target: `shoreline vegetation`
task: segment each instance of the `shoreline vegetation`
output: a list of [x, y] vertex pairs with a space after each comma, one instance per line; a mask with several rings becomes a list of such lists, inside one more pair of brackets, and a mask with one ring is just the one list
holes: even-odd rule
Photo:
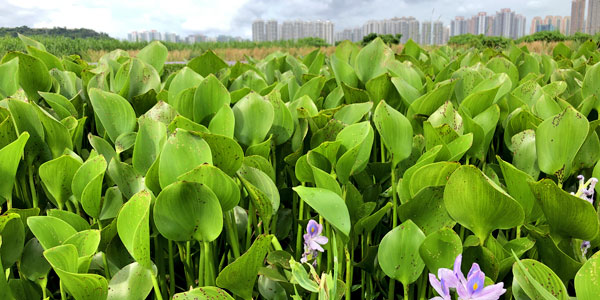
[[[97, 62], [102, 56], [111, 51], [118, 49], [127, 51], [131, 56], [135, 56], [140, 50], [149, 44], [148, 42], [135, 42], [123, 41], [112, 38], [105, 34], [86, 29], [66, 29], [62, 28], [44, 29], [32, 29], [24, 26], [15, 28], [0, 28], [0, 56], [12, 51], [26, 51], [17, 34], [23, 34], [40, 42], [45, 45], [48, 52], [60, 57], [76, 54], [86, 61], [91, 62]], [[167, 61], [172, 62], [187, 62], [210, 49], [226, 61], [244, 61], [250, 58], [258, 60], [262, 59], [273, 53], [280, 52], [286, 52], [295, 56], [305, 56], [317, 49], [330, 56], [335, 50], [335, 46], [326, 44], [321, 38], [306, 38], [296, 41], [281, 41], [263, 42], [241, 41], [217, 42], [201, 42], [193, 44], [162, 42], [169, 51]], [[469, 34], [451, 37], [447, 45], [458, 48], [474, 48], [483, 49], [488, 48], [505, 49], [514, 44], [520, 48], [526, 46], [529, 51], [540, 54], [551, 54], [552, 49], [561, 41], [571, 48], [577, 48], [579, 44], [591, 39], [595, 41], [600, 40], [600, 36], [593, 36], [580, 33], [570, 36], [566, 36], [556, 32], [539, 32], [516, 40], [500, 37], [489, 37]], [[389, 47], [397, 54], [401, 53], [405, 45], [397, 44], [398, 39], [390, 39]], [[430, 50], [445, 46], [421, 46], [425, 49]], [[365, 40], [371, 40], [378, 35], [372, 34], [365, 37]], [[354, 43], [362, 47], [367, 43], [363, 41]]]

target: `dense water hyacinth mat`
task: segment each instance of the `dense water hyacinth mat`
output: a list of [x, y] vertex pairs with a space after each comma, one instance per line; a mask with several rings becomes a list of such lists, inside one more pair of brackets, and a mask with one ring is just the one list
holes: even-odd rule
[[426, 51], [410, 41], [396, 54], [379, 39], [362, 48], [343, 41], [329, 57], [317, 50], [303, 58], [280, 53], [230, 66], [209, 50], [172, 74], [164, 70], [168, 50], [158, 42], [151, 43], [134, 58], [119, 50], [106, 54], [97, 65], [90, 65], [76, 56], [56, 57], [34, 40], [21, 36], [28, 53], [10, 52], [0, 62], [0, 282], [1, 299], [387, 299], [600, 299], [600, 225], [595, 190], [600, 170], [599, 108], [600, 54], [595, 43], [586, 41], [575, 50], [558, 43], [551, 56], [529, 53], [526, 48], [470, 50], [441, 47]]

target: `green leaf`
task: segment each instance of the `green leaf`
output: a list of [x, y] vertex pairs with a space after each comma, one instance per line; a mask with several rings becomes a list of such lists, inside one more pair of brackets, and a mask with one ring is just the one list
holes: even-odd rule
[[523, 208], [527, 222], [532, 222], [538, 219], [541, 215], [541, 210], [535, 199], [533, 192], [527, 183], [533, 183], [534, 179], [523, 171], [519, 170], [512, 165], [504, 161], [498, 156], [497, 158], [509, 193]]
[[35, 282], [41, 278], [45, 278], [50, 270], [51, 267], [46, 260], [43, 255], [44, 250], [40, 243], [36, 238], [32, 238], [25, 244], [21, 258], [20, 269], [27, 279]]
[[229, 106], [231, 102], [230, 94], [227, 89], [214, 75], [210, 74], [202, 81], [196, 89], [194, 96], [194, 102], [193, 106], [194, 110], [193, 114], [194, 116], [193, 120], [199, 124], [208, 125], [213, 116], [225, 105]]
[[419, 252], [419, 248], [425, 239], [425, 235], [412, 221], [408, 220], [390, 231], [383, 237], [379, 246], [377, 258], [384, 273], [391, 278], [399, 281], [405, 286], [409, 285], [417, 280], [421, 274], [425, 266], [424, 262], [421, 258]]
[[152, 270], [146, 268], [142, 266], [137, 262], [133, 262], [119, 270], [111, 279], [108, 285], [108, 293], [107, 300], [142, 300], [146, 299], [152, 289]]
[[291, 267], [292, 275], [293, 279], [303, 288], [310, 292], [317, 293], [319, 292], [319, 285], [312, 280], [311, 281], [310, 275], [306, 271], [303, 265], [297, 262], [292, 259], [290, 259], [289, 263]]
[[89, 92], [90, 100], [94, 109], [94, 113], [97, 115], [111, 140], [111, 141], [115, 142], [120, 135], [127, 133], [133, 132], [136, 126], [136, 115], [134, 110], [128, 101], [119, 95], [93, 88]]
[[210, 188], [215, 194], [220, 202], [222, 211], [225, 212], [230, 210], [238, 204], [240, 200], [240, 191], [239, 187], [234, 180], [218, 168], [210, 165], [201, 165], [194, 169], [178, 177], [178, 180], [183, 181], [198, 182]]
[[135, 170], [140, 174], [146, 174], [148, 170], [157, 158], [163, 146], [167, 139], [167, 129], [165, 124], [146, 117], [141, 117], [138, 119], [139, 129], [137, 134], [133, 151], [132, 164]]
[[583, 98], [586, 98], [590, 96], [594, 96], [600, 100], [600, 87], [596, 84], [600, 79], [600, 63], [596, 63], [596, 64], [588, 68], [586, 72], [585, 71], [585, 76], [583, 80], [582, 88], [581, 90]]
[[176, 182], [163, 189], [158, 196], [154, 205], [153, 216], [154, 222], [159, 232], [168, 239], [176, 241], [188, 241], [195, 240], [203, 242], [210, 242], [215, 240], [221, 233], [223, 226], [223, 215], [217, 196], [210, 189], [201, 183], [193, 182]]
[[163, 67], [167, 59], [168, 51], [166, 47], [162, 43], [158, 41], [153, 41], [140, 50], [136, 57], [148, 64], [154, 67], [159, 74], [162, 73]]
[[204, 77], [208, 76], [210, 74], [216, 74], [220, 70], [229, 66], [211, 50], [207, 50], [206, 52], [188, 62], [187, 66], [194, 71]]
[[563, 112], [542, 122], [538, 127], [536, 131], [536, 148], [540, 170], [547, 174], [552, 175], [556, 174], [561, 182], [569, 175], [572, 168], [572, 163], [577, 153], [586, 139], [589, 128], [589, 124], [585, 117], [571, 107], [567, 107]]
[[437, 274], [440, 268], [445, 268], [452, 269], [455, 260], [458, 255], [462, 253], [462, 242], [459, 236], [450, 228], [446, 227], [434, 232], [426, 237], [419, 249], [420, 256], [424, 261], [429, 270], [430, 273]]
[[185, 90], [191, 88], [195, 88], [201, 83], [204, 78], [189, 68], [188, 67], [184, 67], [176, 73], [168, 88], [169, 93], [168, 96], [168, 100], [169, 104], [173, 105], [176, 98]]
[[19, 214], [13, 213], [8, 213], [0, 216], [0, 235], [2, 238], [2, 243], [0, 246], [0, 253], [1, 263], [4, 268], [9, 268], [20, 258], [24, 247], [25, 231]]
[[39, 91], [46, 92], [50, 90], [52, 86], [52, 82], [48, 70], [45, 64], [37, 58], [20, 52], [8, 52], [2, 59], [1, 63], [3, 64], [8, 62], [13, 59], [18, 58], [18, 82], [25, 92], [28, 99], [34, 101], [40, 99]]
[[516, 283], [530, 299], [546, 299], [551, 300], [555, 299], [564, 300], [569, 299], [565, 286], [551, 269], [539, 262], [531, 259], [526, 259], [524, 260], [518, 260], [513, 266], [513, 272], [514, 278], [513, 287]]
[[394, 165], [409, 157], [412, 151], [413, 130], [411, 124], [406, 117], [387, 104], [385, 101], [381, 101], [375, 110], [373, 120], [380, 135], [380, 136], [387, 148], [392, 154], [392, 162]]
[[77, 300], [103, 300], [107, 298], [108, 282], [104, 277], [94, 274], [77, 274], [77, 261], [78, 257], [76, 247], [72, 245], [61, 245], [45, 251], [44, 255], [61, 280], [61, 284], [65, 286], [67, 291]]
[[213, 165], [221, 169], [222, 171], [231, 176], [235, 176], [236, 172], [241, 166], [244, 160], [244, 154], [240, 145], [231, 138], [217, 134], [203, 133], [198, 133], [208, 144], [211, 150]]
[[316, 211], [321, 216], [334, 227], [341, 232], [344, 236], [348, 237], [351, 229], [349, 212], [345, 202], [338, 194], [332, 191], [320, 188], [312, 188], [300, 186], [292, 188], [296, 191], [303, 201]]
[[117, 228], [119, 236], [123, 244], [134, 259], [143, 267], [148, 269], [152, 268], [152, 262], [150, 256], [149, 216], [150, 212], [151, 196], [149, 191], [141, 191], [135, 195], [127, 202], [123, 206], [117, 218]]
[[50, 216], [34, 216], [28, 218], [27, 221], [28, 226], [45, 250], [61, 245], [63, 242], [76, 233], [76, 230], [66, 222], [58, 218]]
[[161, 189], [176, 181], [179, 176], [193, 169], [202, 164], [207, 163], [212, 164], [212, 158], [211, 149], [205, 140], [196, 133], [181, 129], [176, 129], [174, 133], [170, 135], [165, 144], [161, 153], [161, 158], [159, 162], [159, 177]]
[[570, 194], [561, 189], [551, 179], [545, 179], [536, 183], [529, 183], [547, 220], [552, 232], [566, 238], [574, 238], [586, 240], [591, 240], [596, 236], [599, 226], [599, 220], [592, 204], [580, 198]]
[[507, 194], [479, 170], [472, 166], [462, 166], [453, 173], [447, 183], [444, 192], [444, 201], [446, 209], [451, 217], [459, 223], [472, 231], [482, 242], [486, 240], [492, 231], [496, 229], [509, 229], [523, 224], [524, 218], [524, 211], [520, 204]]
[[207, 286], [209, 287], [204, 287], [192, 289], [189, 291], [175, 294], [172, 299], [175, 300], [233, 300], [234, 298], [230, 296], [227, 292], [219, 288], [215, 287]]
[[589, 259], [577, 273], [575, 279], [575, 289], [578, 299], [593, 299], [599, 295], [600, 295], [600, 268], [598, 268], [600, 257], [600, 252], [597, 252]]
[[272, 126], [274, 118], [274, 109], [272, 104], [257, 94], [252, 93], [237, 102], [233, 108], [235, 119], [235, 138], [241, 143], [248, 146], [260, 143], [265, 139]]
[[444, 227], [451, 227], [456, 223], [449, 215], [444, 204], [444, 187], [427, 187], [422, 189], [409, 201], [404, 203], [398, 207], [398, 215], [401, 221], [411, 220], [427, 235], [437, 231]]
[[12, 199], [12, 193], [18, 166], [23, 155], [23, 151], [29, 138], [29, 133], [23, 132], [17, 140], [0, 149], [0, 177], [3, 178], [0, 182], [0, 205], [7, 201]]
[[394, 54], [392, 50], [384, 44], [384, 42], [379, 38], [377, 38], [368, 45], [360, 50], [356, 58], [356, 72], [359, 79], [364, 83], [368, 82], [369, 80], [378, 76], [386, 72], [389, 61], [394, 60]]
[[85, 190], [89, 183], [93, 181], [93, 179], [104, 173], [107, 167], [106, 161], [103, 156], [97, 156], [90, 158], [84, 163], [81, 166], [73, 176], [73, 180], [71, 184], [71, 189], [76, 199], [80, 201], [82, 200], [82, 196]]
[[260, 235], [254, 242], [247, 252], [231, 263], [221, 271], [216, 280], [217, 286], [227, 289], [234, 294], [246, 299], [251, 299], [254, 286], [259, 270], [263, 265], [264, 260], [273, 237], [272, 235]]
[[18, 83], [19, 73], [18, 75], [19, 67], [19, 62], [18, 58], [9, 61], [0, 65], [0, 98], [6, 98], [15, 94], [19, 87], [19, 81]]
[[347, 183], [351, 175], [357, 174], [364, 170], [369, 160], [374, 137], [374, 133], [372, 128], [368, 122], [362, 122], [345, 127], [339, 132], [336, 138], [336, 141], [341, 141], [341, 150], [345, 152], [338, 160], [335, 168], [340, 182]]

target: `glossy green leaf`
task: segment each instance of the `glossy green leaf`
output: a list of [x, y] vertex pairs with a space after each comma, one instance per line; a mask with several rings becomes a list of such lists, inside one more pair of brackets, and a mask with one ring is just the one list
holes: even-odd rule
[[120, 96], [119, 95], [97, 89], [91, 89], [89, 92], [90, 100], [94, 109], [95, 114], [97, 115], [111, 140], [115, 142], [120, 135], [126, 133], [133, 132], [136, 126], [136, 117], [135, 112], [127, 100]]
[[179, 176], [189, 171], [202, 164], [207, 163], [212, 164], [212, 158], [211, 149], [205, 140], [198, 134], [181, 129], [177, 129], [173, 134], [171, 134], [164, 145], [159, 163], [159, 167], [160, 173], [159, 177], [161, 189], [176, 181]]
[[195, 240], [205, 242], [210, 242], [216, 239], [221, 233], [223, 226], [223, 214], [217, 196], [206, 186], [200, 183], [194, 182], [176, 182], [164, 188], [158, 196], [154, 205], [153, 216], [156, 227], [163, 236], [169, 239], [177, 241], [188, 241]]
[[578, 299], [592, 299], [600, 294], [600, 268], [598, 268], [598, 264], [600, 259], [600, 252], [597, 252], [589, 259], [577, 273], [575, 280], [575, 289]]
[[152, 270], [146, 268], [142, 266], [137, 262], [133, 262], [119, 270], [111, 279], [108, 285], [108, 293], [107, 300], [145, 300], [152, 289]]
[[254, 242], [247, 252], [224, 268], [218, 276], [216, 280], [217, 286], [224, 288], [245, 299], [251, 299], [253, 288], [256, 281], [259, 269], [263, 266], [263, 263], [273, 236], [269, 235], [260, 235]]
[[137, 58], [154, 67], [158, 73], [162, 72], [164, 64], [167, 59], [168, 50], [163, 44], [158, 41], [153, 41], [143, 48], [140, 51], [137, 55]]
[[451, 229], [446, 227], [439, 230], [428, 235], [420, 246], [419, 251], [420, 255], [428, 269], [430, 273], [437, 274], [439, 269], [442, 268], [452, 269], [455, 260], [458, 255], [462, 253], [462, 242], [459, 236]]
[[222, 211], [225, 212], [230, 210], [238, 204], [240, 200], [240, 191], [239, 187], [233, 179], [216, 167], [204, 164], [206, 165], [201, 165], [194, 169], [178, 177], [178, 180], [183, 181], [198, 182], [210, 188], [216, 195], [221, 205]]
[[598, 217], [592, 205], [587, 201], [568, 193], [561, 189], [552, 181], [548, 179], [545, 179], [536, 183], [529, 183], [544, 214], [553, 232], [563, 237], [570, 237], [587, 240], [593, 239], [598, 232], [599, 224]]
[[392, 158], [393, 164], [396, 164], [410, 156], [412, 149], [413, 130], [411, 125], [404, 115], [394, 109], [384, 101], [381, 101], [375, 110], [373, 119], [377, 129], [387, 148], [392, 154]]
[[485, 241], [492, 231], [496, 229], [506, 229], [518, 226], [522, 224], [524, 220], [524, 211], [520, 204], [507, 194], [491, 180], [479, 170], [472, 166], [462, 166], [453, 173], [447, 183], [444, 192], [444, 201], [446, 209], [451, 217], [459, 223], [474, 232], [481, 241]]
[[77, 249], [72, 245], [62, 245], [46, 250], [44, 255], [54, 270], [60, 278], [62, 283], [70, 294], [77, 300], [103, 300], [107, 298], [108, 282], [104, 277], [94, 274], [77, 274]]
[[0, 182], [0, 202], [1, 204], [12, 199], [12, 193], [18, 166], [23, 155], [23, 151], [30, 135], [26, 132], [21, 134], [17, 140], [0, 149], [0, 177], [4, 178]]
[[147, 191], [141, 191], [135, 195], [127, 202], [123, 206], [117, 218], [117, 229], [120, 238], [127, 250], [136, 261], [143, 267], [149, 269], [153, 266], [150, 257], [150, 246], [149, 219], [151, 199], [151, 194]]
[[208, 287], [204, 287], [192, 289], [190, 291], [178, 293], [173, 296], [172, 300], [234, 300], [226, 291], [216, 287]]
[[399, 225], [387, 233], [383, 238], [379, 246], [377, 258], [384, 273], [391, 278], [399, 281], [405, 286], [414, 282], [419, 278], [425, 266], [424, 262], [420, 256], [419, 252], [419, 248], [425, 239], [425, 234], [410, 220]]
[[556, 174], [562, 182], [572, 169], [571, 165], [577, 153], [583, 144], [588, 134], [589, 124], [585, 117], [569, 106], [561, 113], [542, 122], [538, 127], [536, 131], [536, 147], [539, 166], [541, 170], [547, 174], [553, 175]]
[[250, 146], [261, 142], [265, 139], [267, 134], [270, 130], [274, 119], [274, 109], [272, 104], [256, 94], [252, 93], [237, 102], [233, 108], [235, 119], [235, 137], [242, 144]]
[[300, 196], [302, 200], [312, 208], [329, 223], [347, 237], [349, 236], [350, 230], [350, 218], [347, 206], [343, 199], [339, 195], [332, 191], [319, 188], [312, 188], [299, 186], [292, 189]]
[[27, 219], [28, 226], [45, 250], [61, 245], [63, 242], [76, 233], [76, 230], [66, 222], [58, 218], [50, 216], [35, 216]]

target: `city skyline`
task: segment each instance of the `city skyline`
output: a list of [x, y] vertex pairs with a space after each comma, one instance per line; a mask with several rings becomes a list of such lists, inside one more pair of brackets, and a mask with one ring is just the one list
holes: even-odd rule
[[571, 8], [571, 0], [508, 0], [504, 1], [480, 0], [376, 0], [372, 1], [356, 0], [292, 0], [284, 1], [262, 0], [230, 0], [221, 2], [202, 0], [174, 0], [170, 1], [142, 0], [121, 1], [109, 0], [101, 1], [57, 0], [53, 2], [34, 0], [1, 0], [0, 11], [4, 12], [0, 25], [6, 27], [28, 26], [33, 28], [50, 27], [87, 28], [106, 33], [113, 37], [125, 39], [130, 32], [154, 29], [161, 32], [169, 32], [183, 36], [198, 34], [215, 37], [221, 35], [239, 36], [245, 39], [251, 38], [253, 20], [260, 18], [265, 20], [276, 19], [281, 21], [300, 19], [307, 20], [331, 20], [341, 31], [372, 20], [390, 19], [397, 15], [411, 15], [422, 21], [441, 21], [447, 25], [456, 16], [472, 16], [481, 11], [495, 12], [505, 7], [517, 11], [529, 20], [536, 16], [557, 15], [564, 16], [569, 15]]

